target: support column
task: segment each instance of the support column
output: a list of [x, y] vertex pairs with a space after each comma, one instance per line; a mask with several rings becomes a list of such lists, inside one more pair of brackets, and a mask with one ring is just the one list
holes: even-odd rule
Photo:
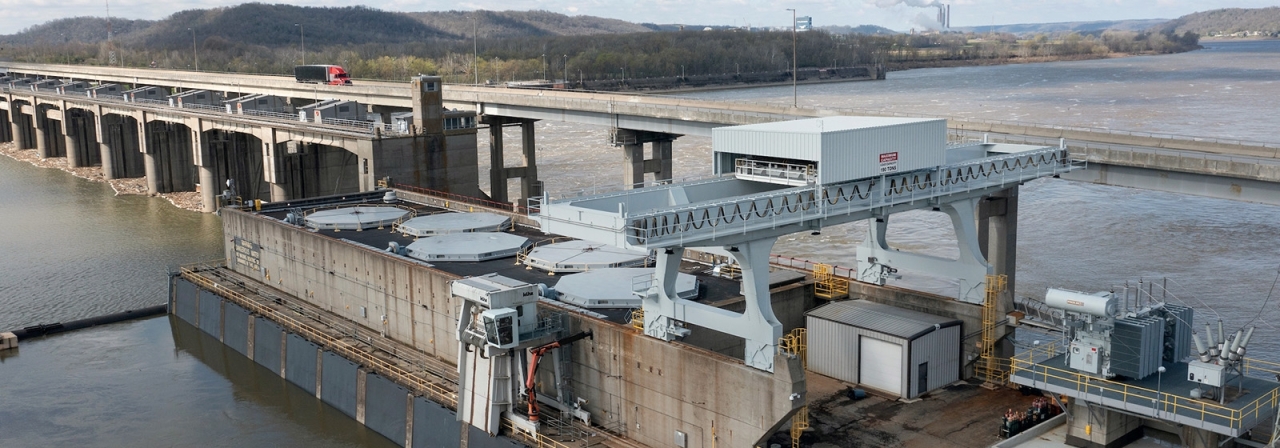
[[534, 197], [542, 196], [542, 185], [538, 178], [537, 173], [534, 124], [536, 122], [532, 120], [525, 120], [521, 122], [522, 140], [522, 148], [524, 163], [524, 173], [521, 179], [521, 206], [527, 205], [527, 199]]
[[655, 180], [664, 183], [670, 183], [673, 179], [673, 140], [656, 140], [651, 145], [653, 157], [659, 165], [659, 169], [655, 174]]
[[503, 117], [488, 116], [490, 139], [490, 178], [491, 186], [490, 197], [493, 202], [508, 203], [507, 180], [503, 157], [503, 136], [502, 129], [504, 122]]
[[622, 182], [625, 189], [632, 189], [643, 185], [645, 172], [644, 168], [645, 162], [644, 157], [643, 144], [636, 143], [622, 145], [624, 158], [623, 177]]
[[290, 200], [289, 192], [285, 185], [281, 183], [269, 183], [270, 189], [270, 202], [285, 202]]
[[205, 166], [197, 166], [199, 177], [202, 206], [202, 212], [211, 213], [217, 211], [216, 191], [218, 190], [218, 186], [213, 169]]
[[35, 141], [35, 146], [41, 159], [46, 159], [52, 156], [52, 148], [46, 137], [45, 132], [47, 125], [46, 120], [37, 106], [33, 110], [32, 122], [33, 122]]
[[1070, 406], [1071, 410], [1066, 440], [1066, 444], [1077, 447], [1088, 448], [1106, 448], [1119, 447], [1141, 438], [1143, 434], [1141, 419], [1130, 415], [1109, 410], [1103, 407], [1084, 403], [1073, 402]]
[[[11, 133], [10, 111], [0, 110], [0, 142], [8, 142], [13, 141], [13, 137]], [[11, 101], [7, 103], [12, 109], [12, 103]]]
[[146, 113], [142, 112], [137, 120], [137, 133], [138, 149], [142, 153], [144, 160], [144, 170], [147, 187], [147, 192], [150, 196], [159, 193], [159, 169], [156, 158], [156, 153], [148, 133], [148, 122]]
[[[979, 206], [978, 229], [979, 244], [985, 257], [996, 275], [1007, 275], [1007, 288], [1012, 293], [1015, 289], [1018, 199], [1019, 188], [1015, 186], [983, 199]], [[1012, 306], [1010, 293], [1008, 308]]]
[[986, 276], [991, 273], [991, 267], [983, 256], [979, 243], [976, 214], [979, 201], [976, 197], [938, 205], [934, 210], [946, 212], [951, 219], [959, 250], [959, 257], [954, 260], [917, 253], [896, 250], [889, 247], [886, 240], [887, 223], [890, 215], [880, 216], [871, 220], [866, 238], [858, 249], [857, 272], [858, 280], [881, 285], [899, 269], [907, 269], [955, 278], [960, 280], [956, 298], [962, 302], [980, 304], [984, 302]]
[[115, 164], [112, 145], [107, 137], [109, 136], [108, 132], [104, 128], [110, 121], [102, 115], [101, 107], [98, 107], [95, 116], [95, 137], [98, 144], [100, 155], [102, 172], [104, 179], [109, 180], [116, 179]]
[[80, 167], [85, 166], [85, 162], [81, 156], [82, 145], [79, 139], [79, 133], [75, 122], [73, 122], [72, 115], [68, 110], [64, 109], [61, 125], [62, 133], [66, 151], [67, 162], [70, 167]]
[[12, 139], [18, 150], [31, 149], [26, 138], [26, 118], [21, 112], [21, 106], [10, 101], [11, 113], [10, 127]]

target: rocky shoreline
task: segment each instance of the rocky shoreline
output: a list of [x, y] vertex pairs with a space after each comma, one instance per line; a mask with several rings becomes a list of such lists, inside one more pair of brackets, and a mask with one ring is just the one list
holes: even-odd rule
[[124, 195], [157, 196], [165, 199], [178, 208], [193, 211], [201, 211], [203, 205], [199, 192], [185, 192], [163, 193], [152, 195], [147, 195], [145, 178], [130, 178], [106, 180], [102, 173], [101, 167], [73, 167], [69, 166], [65, 157], [56, 157], [41, 159], [35, 149], [19, 150], [14, 142], [0, 143], [0, 154], [18, 161], [26, 162], [38, 167], [56, 169], [60, 170], [80, 178], [96, 182], [104, 182], [109, 184], [117, 196]]

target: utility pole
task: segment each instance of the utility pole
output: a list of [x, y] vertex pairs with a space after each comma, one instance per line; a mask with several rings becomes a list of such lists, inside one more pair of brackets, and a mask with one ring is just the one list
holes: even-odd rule
[[797, 62], [796, 47], [797, 49], [796, 38], [797, 33], [796, 26], [796, 10], [789, 8], [786, 10], [793, 12], [793, 71], [792, 69], [793, 77], [793, 107], [796, 107], [798, 102], [797, 97]]
[[195, 32], [193, 28], [187, 28], [192, 34], [193, 46], [193, 54], [195, 69], [195, 71], [199, 71], [198, 60], [198, 52], [196, 44], [196, 39]]
[[567, 54], [563, 55], [564, 67], [563, 65], [564, 76], [563, 81], [565, 85], [566, 83], [566, 89], [568, 88], [567, 86], [569, 82], [567, 76]]
[[302, 65], [306, 65], [305, 54], [305, 39], [304, 26], [299, 23], [295, 23], [294, 26], [299, 27], [300, 30], [301, 54]]
[[473, 60], [475, 76], [475, 84], [479, 86], [478, 77], [478, 21], [477, 17], [473, 15], [472, 17], [473, 23]]

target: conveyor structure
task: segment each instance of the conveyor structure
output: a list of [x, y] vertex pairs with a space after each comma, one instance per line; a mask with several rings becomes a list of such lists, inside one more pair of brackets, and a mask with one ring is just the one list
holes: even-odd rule
[[[543, 197], [530, 200], [530, 214], [540, 220], [543, 231], [621, 247], [656, 252], [655, 284], [643, 302], [645, 335], [670, 341], [688, 334], [686, 322], [744, 338], [746, 364], [772, 372], [776, 342], [783, 331], [770, 306], [768, 287], [768, 257], [777, 237], [865, 219], [874, 219], [867, 241], [859, 251], [859, 279], [880, 284], [900, 266], [957, 277], [965, 287], [957, 299], [981, 304], [985, 276], [993, 270], [979, 251], [975, 215], [977, 201], [985, 196], [1040, 177], [1054, 176], [1075, 169], [1063, 147], [979, 143], [947, 145], [945, 120], [866, 117], [829, 117], [785, 122], [717, 128], [712, 139], [717, 178], [608, 193], [564, 198]], [[678, 298], [674, 287], [683, 248], [691, 248], [732, 258], [741, 266], [746, 310], [740, 314]], [[886, 245], [884, 233], [889, 215], [923, 207], [943, 211], [951, 217], [960, 245], [960, 259], [953, 260], [896, 251]]]

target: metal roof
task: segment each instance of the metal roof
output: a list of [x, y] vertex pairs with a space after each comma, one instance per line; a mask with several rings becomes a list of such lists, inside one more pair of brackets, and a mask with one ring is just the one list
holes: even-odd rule
[[850, 301], [833, 302], [809, 311], [806, 315], [910, 340], [915, 339], [937, 329], [961, 324], [960, 320], [952, 319], [863, 300], [853, 300]]
[[906, 124], [941, 121], [945, 123], [945, 119], [927, 118], [884, 117], [853, 116], [834, 116], [826, 117], [735, 126], [716, 128], [717, 132], [757, 131], [808, 134], [817, 134], [862, 129], [876, 128]]

